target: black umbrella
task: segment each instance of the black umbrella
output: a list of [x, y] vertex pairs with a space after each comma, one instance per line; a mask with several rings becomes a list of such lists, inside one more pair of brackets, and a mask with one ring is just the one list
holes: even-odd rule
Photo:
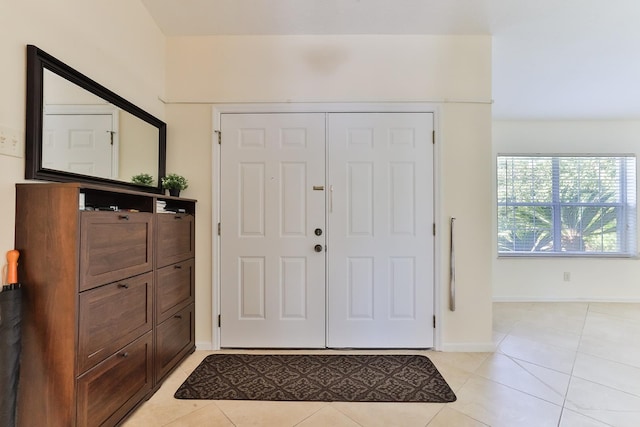
[[22, 293], [21, 286], [17, 280], [17, 265], [18, 251], [8, 251], [7, 258], [8, 264], [7, 285], [2, 286], [2, 292], [0, 292], [0, 426], [12, 427], [16, 425], [16, 405], [19, 371], [19, 363], [21, 348], [21, 322], [22, 316], [21, 303]]

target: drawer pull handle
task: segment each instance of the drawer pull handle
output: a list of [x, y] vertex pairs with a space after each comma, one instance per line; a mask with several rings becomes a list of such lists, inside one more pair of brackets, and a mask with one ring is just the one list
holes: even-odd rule
[[174, 318], [178, 319], [182, 319], [182, 315], [175, 315]]
[[124, 352], [119, 355], [123, 358], [127, 358], [129, 356], [128, 352]]
[[175, 214], [174, 219], [179, 220], [183, 218], [181, 215], [176, 215]]
[[119, 283], [118, 286], [119, 288], [128, 289], [129, 287], [129, 285], [125, 283]]
[[174, 269], [182, 269], [182, 266], [180, 265], [174, 265]]
[[129, 215], [119, 215], [119, 219], [124, 220], [129, 220]]

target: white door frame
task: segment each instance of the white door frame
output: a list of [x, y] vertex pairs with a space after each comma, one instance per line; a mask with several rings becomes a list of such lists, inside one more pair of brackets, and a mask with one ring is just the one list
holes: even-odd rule
[[[212, 143], [213, 147], [212, 152], [212, 255], [212, 336], [211, 341], [213, 350], [220, 350], [220, 337], [218, 325], [218, 320], [220, 313], [220, 261], [219, 257], [220, 249], [220, 239], [217, 232], [217, 228], [220, 221], [220, 208], [221, 204], [220, 195], [221, 148], [218, 142], [221, 129], [221, 114], [235, 113], [313, 113], [376, 112], [380, 113], [395, 112], [417, 112], [432, 113], [434, 117], [435, 145], [434, 150], [434, 219], [437, 230], [445, 230], [440, 214], [441, 189], [440, 174], [441, 155], [440, 146], [441, 137], [440, 132], [440, 109], [437, 104], [429, 103], [230, 103], [228, 104], [215, 104], [212, 109], [213, 131]], [[442, 331], [444, 326], [442, 312], [442, 295], [443, 273], [441, 267], [443, 253], [440, 238], [436, 235], [434, 253], [434, 314], [438, 325], [434, 333], [434, 350], [441, 350], [442, 344]]]

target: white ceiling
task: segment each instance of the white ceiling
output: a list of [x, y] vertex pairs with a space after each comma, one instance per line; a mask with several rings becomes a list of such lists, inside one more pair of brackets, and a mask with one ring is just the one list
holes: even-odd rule
[[164, 33], [168, 36], [232, 35], [351, 34], [493, 34], [493, 115], [499, 119], [640, 119], [640, 0], [219, 0], [141, 0]]

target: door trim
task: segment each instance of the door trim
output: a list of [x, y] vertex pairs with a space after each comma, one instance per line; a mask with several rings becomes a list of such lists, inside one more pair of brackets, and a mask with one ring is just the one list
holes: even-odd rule
[[434, 118], [435, 143], [434, 152], [434, 218], [436, 230], [442, 230], [436, 234], [434, 252], [434, 314], [437, 326], [434, 332], [434, 350], [442, 350], [442, 331], [445, 325], [442, 313], [444, 304], [441, 287], [443, 282], [441, 236], [445, 229], [440, 213], [441, 189], [440, 175], [441, 153], [440, 147], [442, 139], [440, 133], [440, 105], [432, 103], [408, 102], [382, 103], [240, 103], [214, 104], [212, 108], [212, 183], [212, 270], [212, 316], [211, 320], [212, 334], [211, 340], [212, 350], [220, 350], [220, 338], [218, 320], [220, 313], [220, 239], [217, 232], [221, 216], [220, 208], [221, 148], [218, 142], [221, 129], [221, 115], [232, 113], [246, 114], [251, 113], [372, 113], [413, 112], [432, 113]]

